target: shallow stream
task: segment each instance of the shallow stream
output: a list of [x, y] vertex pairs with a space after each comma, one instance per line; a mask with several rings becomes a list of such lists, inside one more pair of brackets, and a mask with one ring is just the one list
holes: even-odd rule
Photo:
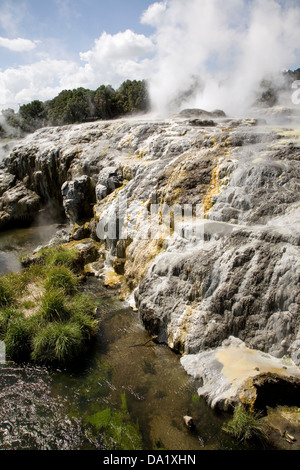
[[[212, 410], [197, 394], [197, 384], [182, 368], [179, 357], [167, 347], [153, 342], [141, 324], [136, 312], [119, 300], [94, 277], [89, 277], [83, 289], [97, 299], [100, 322], [99, 334], [90, 352], [74, 370], [70, 371], [48, 369], [27, 364], [22, 366], [9, 362], [0, 365], [0, 449], [65, 450], [125, 449], [207, 450], [244, 449], [221, 430], [228, 416]], [[47, 241], [55, 232], [55, 225], [44, 229], [31, 228], [0, 233], [0, 273], [21, 269], [17, 256], [30, 252], [38, 245]], [[186, 415], [192, 416], [195, 426], [192, 430], [187, 428], [182, 417]]]

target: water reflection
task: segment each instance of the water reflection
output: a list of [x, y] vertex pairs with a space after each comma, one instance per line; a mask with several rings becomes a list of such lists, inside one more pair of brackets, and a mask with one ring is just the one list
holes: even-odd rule
[[47, 225], [35, 226], [19, 229], [18, 230], [14, 229], [0, 232], [0, 275], [12, 272], [16, 272], [21, 270], [21, 265], [19, 259], [20, 255], [30, 254], [37, 246], [45, 244], [55, 235], [57, 228], [57, 224]]
[[17, 272], [21, 270], [21, 264], [17, 255], [17, 254], [12, 253], [8, 253], [0, 251], [0, 274], [6, 274], [12, 271]]

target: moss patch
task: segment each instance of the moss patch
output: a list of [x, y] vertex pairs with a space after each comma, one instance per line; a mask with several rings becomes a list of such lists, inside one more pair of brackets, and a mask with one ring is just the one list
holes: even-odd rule
[[109, 408], [106, 408], [97, 412], [86, 419], [86, 424], [91, 425], [90, 430], [91, 433], [101, 433], [105, 447], [106, 449], [129, 450], [142, 450], [142, 441], [138, 426], [138, 425], [132, 422], [129, 415], [126, 402], [126, 395], [122, 393], [121, 400], [121, 406], [119, 410], [113, 410]]

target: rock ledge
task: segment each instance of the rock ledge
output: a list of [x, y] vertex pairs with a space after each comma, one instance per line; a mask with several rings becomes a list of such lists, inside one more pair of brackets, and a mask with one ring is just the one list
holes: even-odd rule
[[[187, 372], [196, 379], [202, 379], [202, 385], [198, 390], [199, 395], [205, 397], [212, 407], [226, 410], [238, 404], [255, 405], [262, 407], [279, 404], [299, 404], [300, 376], [300, 370], [290, 358], [276, 358], [266, 353], [246, 347], [245, 343], [235, 337], [231, 337], [218, 348], [195, 354], [187, 354], [181, 358], [182, 365]], [[284, 384], [284, 394], [280, 393]]]

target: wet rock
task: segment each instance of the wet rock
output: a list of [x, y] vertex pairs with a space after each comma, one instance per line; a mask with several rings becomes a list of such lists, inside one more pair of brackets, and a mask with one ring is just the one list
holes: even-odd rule
[[266, 353], [246, 347], [244, 343], [236, 338], [232, 337], [222, 343], [223, 345], [215, 349], [192, 355], [186, 355], [181, 358], [181, 362], [186, 371], [195, 378], [201, 379], [203, 384], [198, 390], [199, 395], [205, 397], [213, 408], [217, 407], [224, 410], [242, 404], [264, 410], [266, 406], [287, 405], [294, 405], [299, 406], [300, 370], [290, 359], [278, 359]]
[[81, 225], [75, 224], [72, 231], [71, 235], [71, 239], [74, 240], [80, 240], [85, 239], [90, 237], [91, 232], [90, 228], [89, 223], [85, 223], [87, 224]]
[[83, 266], [94, 262], [98, 260], [100, 255], [99, 251], [99, 247], [98, 244], [90, 239], [85, 239], [87, 240], [82, 240], [78, 242], [72, 242], [62, 245], [62, 247], [75, 249], [78, 253], [78, 258]]
[[11, 226], [15, 223], [20, 224], [27, 224], [33, 221], [37, 214], [41, 206], [41, 202], [39, 196], [35, 193], [27, 188], [21, 183], [18, 184], [4, 192], [1, 198], [0, 207], [0, 212], [1, 216], [0, 223], [2, 227], [7, 226]]
[[192, 428], [193, 430], [194, 425], [193, 418], [191, 416], [185, 415], [183, 418], [185, 424], [187, 428], [191, 430]]
[[105, 167], [99, 174], [97, 183], [96, 188], [96, 198], [98, 202], [105, 198], [108, 194], [112, 193], [115, 189], [121, 186], [122, 182], [122, 177], [117, 167]]
[[4, 192], [11, 188], [15, 185], [16, 181], [16, 177], [13, 175], [4, 173], [0, 173], [0, 196], [2, 196]]
[[[124, 284], [124, 297], [130, 296], [145, 326], [173, 349], [185, 353], [195, 353], [220, 346], [223, 340], [233, 335], [243, 340], [248, 347], [265, 351], [279, 358], [285, 355], [293, 356], [296, 364], [300, 364], [299, 345], [300, 292], [299, 287], [300, 232], [299, 228], [300, 190], [299, 129], [269, 125], [269, 117], [254, 119], [226, 119], [223, 112], [209, 112], [202, 110], [185, 110], [179, 115], [156, 121], [149, 118], [116, 120], [40, 130], [19, 143], [5, 159], [2, 169], [5, 192], [11, 189], [5, 185], [22, 185], [39, 196], [42, 205], [48, 200], [79, 225], [73, 234], [77, 240], [85, 236], [101, 242], [106, 251], [105, 259], [108, 283]], [[214, 121], [215, 127], [189, 125], [193, 120]], [[1, 202], [1, 221], [11, 216]], [[161, 219], [151, 227], [151, 217], [155, 209]], [[163, 219], [165, 205], [169, 210], [169, 219]], [[92, 217], [88, 227], [84, 227], [87, 217]]]
[[207, 120], [193, 119], [194, 120], [190, 120], [189, 123], [190, 125], [204, 127], [215, 127], [216, 125], [215, 121], [211, 120]]
[[96, 198], [97, 202], [99, 202], [106, 197], [108, 193], [107, 191], [107, 187], [105, 185], [97, 183], [95, 190], [96, 192]]
[[93, 192], [91, 180], [86, 174], [71, 181], [68, 181], [63, 184], [61, 189], [63, 200], [63, 204], [67, 218], [73, 223], [78, 221], [83, 218], [87, 218], [92, 217], [93, 213], [92, 209], [93, 199]]
[[90, 275], [94, 276], [98, 278], [101, 278], [103, 274], [104, 265], [104, 261], [101, 259], [98, 261], [86, 264], [84, 268], [84, 271], [86, 275]]

